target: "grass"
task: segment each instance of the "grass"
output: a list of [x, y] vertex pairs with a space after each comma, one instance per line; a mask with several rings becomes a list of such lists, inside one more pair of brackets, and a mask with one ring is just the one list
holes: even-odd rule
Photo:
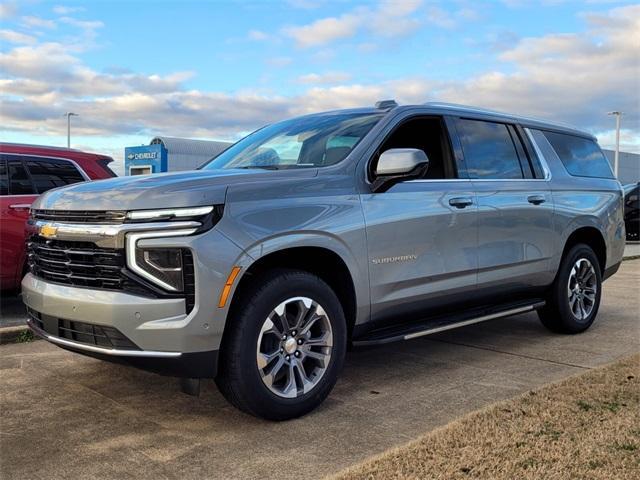
[[333, 478], [342, 480], [413, 479], [467, 479], [474, 478], [507, 479], [636, 479], [640, 476], [640, 354], [608, 366], [599, 368], [526, 394], [512, 400], [496, 404], [440, 428], [407, 445], [381, 455], [345, 471]]
[[32, 331], [27, 329], [19, 333], [17, 337], [16, 338], [16, 343], [24, 343], [33, 341], [35, 339], [34, 335]]

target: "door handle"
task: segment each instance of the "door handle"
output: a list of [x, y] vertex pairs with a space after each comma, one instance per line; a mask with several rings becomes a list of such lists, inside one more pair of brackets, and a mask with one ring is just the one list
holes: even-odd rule
[[32, 204], [11, 204], [13, 205], [9, 205], [9, 208], [13, 210], [26, 210], [30, 209], [31, 205]]
[[449, 205], [453, 206], [459, 209], [462, 209], [473, 204], [473, 200], [469, 197], [457, 197], [449, 199]]
[[542, 204], [546, 201], [545, 197], [542, 195], [529, 195], [527, 199], [529, 203], [536, 205]]

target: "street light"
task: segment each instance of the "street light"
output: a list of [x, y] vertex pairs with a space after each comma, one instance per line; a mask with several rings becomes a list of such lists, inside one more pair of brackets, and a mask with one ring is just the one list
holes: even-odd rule
[[77, 114], [72, 112], [68, 112], [63, 115], [67, 117], [67, 148], [70, 148], [70, 117], [73, 116], [80, 116]]
[[619, 156], [620, 130], [620, 119], [623, 112], [617, 111], [608, 112], [608, 115], [614, 115], [616, 118], [616, 145], [614, 157], [614, 174], [617, 179], [618, 177]]

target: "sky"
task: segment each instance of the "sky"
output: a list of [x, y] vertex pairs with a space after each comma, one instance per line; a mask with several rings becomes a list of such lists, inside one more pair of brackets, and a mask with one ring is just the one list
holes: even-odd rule
[[331, 0], [247, 1], [114, 1], [54, 2], [28, 0], [0, 2], [0, 141], [66, 146], [66, 111], [80, 114], [72, 119], [72, 147], [113, 155], [121, 172], [124, 146], [147, 144], [156, 135], [233, 141], [266, 124], [301, 114], [347, 107], [374, 105], [376, 100], [394, 98], [401, 104], [440, 101], [460, 103], [569, 123], [596, 135], [604, 149], [615, 146], [615, 120], [606, 112], [622, 110], [621, 150], [640, 153], [640, 3], [602, 0], [565, 1], [561, 0], [449, 0], [374, 0], [363, 2]]

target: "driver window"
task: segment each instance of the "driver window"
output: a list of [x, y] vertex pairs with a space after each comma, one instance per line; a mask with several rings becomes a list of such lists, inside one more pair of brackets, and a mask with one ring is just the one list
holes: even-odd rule
[[421, 117], [407, 120], [394, 130], [381, 146], [378, 154], [393, 148], [413, 148], [423, 150], [429, 158], [429, 167], [423, 179], [442, 179], [457, 178], [452, 159], [442, 119]]

